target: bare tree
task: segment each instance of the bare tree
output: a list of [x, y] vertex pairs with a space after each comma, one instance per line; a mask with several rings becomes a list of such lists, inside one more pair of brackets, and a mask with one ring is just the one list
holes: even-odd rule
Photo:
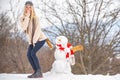
[[[20, 6], [18, 5], [20, 2], [20, 0], [17, 0], [14, 4], [14, 0], [9, 0], [10, 9], [8, 10], [10, 14], [11, 13], [12, 18], [10, 19], [14, 22], [11, 23], [13, 24], [11, 32], [11, 38], [13, 35], [13, 39], [11, 40], [15, 41], [12, 43], [15, 44], [16, 50], [12, 49], [10, 49], [11, 51], [11, 56], [10, 60], [11, 58], [14, 64], [15, 66], [16, 64], [16, 70], [15, 71], [26, 73], [26, 68], [24, 68], [28, 65], [26, 65], [26, 61], [23, 60], [26, 60], [24, 54], [25, 56], [23, 49], [24, 46], [25, 50], [24, 48], [25, 52], [26, 50], [25, 51], [26, 47], [27, 49], [26, 44], [22, 44], [26, 42], [23, 42], [22, 38], [25, 37], [23, 34], [21, 38], [20, 31], [18, 28], [19, 26], [19, 19], [21, 14], [20, 10]], [[13, 54], [14, 53], [16, 54]], [[12, 58], [13, 57], [15, 58]]]
[[10, 26], [13, 24], [10, 24], [11, 22], [8, 16], [5, 15], [8, 13], [4, 12], [6, 13], [0, 13], [0, 36], [3, 37], [9, 36], [9, 31], [12, 27]]
[[[98, 73], [107, 74], [109, 65], [109, 62], [111, 58], [114, 58], [114, 54], [116, 50], [120, 49], [120, 29], [119, 25], [120, 15], [120, 7], [112, 7], [110, 6], [114, 5], [114, 0], [76, 0], [72, 1], [68, 0], [64, 1], [64, 2], [61, 8], [57, 8], [60, 6], [55, 3], [52, 2], [54, 1], [49, 0], [48, 2], [42, 1], [45, 6], [46, 7], [42, 9], [38, 6], [37, 8], [44, 12], [46, 20], [52, 25], [51, 29], [45, 29], [46, 32], [51, 35], [55, 37], [59, 35], [65, 35], [73, 45], [75, 45], [82, 44], [84, 47], [84, 51], [78, 53], [76, 57], [76, 59], [77, 63], [76, 63], [75, 67], [80, 70], [79, 73], [89, 74], [93, 74]], [[50, 30], [55, 28], [56, 32], [53, 30], [54, 31]], [[61, 25], [59, 26], [58, 27], [58, 22]], [[79, 54], [79, 58], [78, 56]]]
[[[5, 13], [1, 13], [0, 18], [0, 39], [5, 42], [1, 43], [1, 48], [2, 46], [1, 53], [1, 54], [5, 54], [4, 57], [6, 57], [8, 59], [8, 63], [7, 61], [6, 64], [0, 64], [3, 65], [11, 65], [11, 67], [13, 67], [12, 69], [10, 68], [12, 70], [9, 70], [5, 68], [5, 69], [2, 70], [1, 68], [1, 72], [2, 71], [6, 69], [6, 73], [7, 72], [11, 71], [12, 73], [12, 71], [23, 72], [25, 73], [26, 72], [25, 68], [26, 64], [24, 63], [27, 62], [23, 60], [25, 60], [24, 54], [23, 53], [26, 48], [26, 43], [24, 42], [23, 41], [21, 37], [20, 36], [19, 30], [18, 29], [20, 13], [19, 6], [18, 7], [19, 0], [15, 2], [15, 5], [13, 1], [14, 0], [9, 0], [9, 4], [10, 6], [9, 11], [8, 9]], [[3, 60], [5, 60], [5, 58], [0, 59]], [[4, 63], [4, 61], [2, 62]], [[14, 68], [14, 71], [13, 69]]]

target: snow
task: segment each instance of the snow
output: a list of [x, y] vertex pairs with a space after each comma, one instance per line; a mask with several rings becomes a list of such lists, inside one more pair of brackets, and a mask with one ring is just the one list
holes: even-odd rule
[[45, 76], [42, 78], [27, 78], [28, 75], [31, 75], [29, 74], [15, 74], [1, 73], [0, 76], [0, 80], [120, 80], [120, 74], [110, 76], [108, 75], [90, 75], [92, 74], [86, 75], [80, 75], [66, 74], [52, 74], [49, 72], [42, 74]]

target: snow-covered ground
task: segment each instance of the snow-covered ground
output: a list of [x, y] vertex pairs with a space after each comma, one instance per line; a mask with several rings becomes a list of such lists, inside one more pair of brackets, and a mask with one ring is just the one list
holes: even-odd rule
[[120, 74], [115, 75], [111, 76], [107, 75], [76, 75], [62, 74], [54, 74], [44, 73], [44, 77], [42, 78], [33, 78], [31, 79], [26, 77], [30, 74], [13, 74], [1, 73], [0, 76], [0, 80], [120, 80]]

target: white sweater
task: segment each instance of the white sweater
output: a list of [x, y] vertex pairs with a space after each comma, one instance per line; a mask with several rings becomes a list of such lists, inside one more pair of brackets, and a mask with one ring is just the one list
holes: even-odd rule
[[[45, 40], [47, 38], [42, 31], [40, 27], [40, 25], [38, 17], [36, 17], [34, 18], [35, 22], [34, 20], [34, 26], [32, 22], [33, 21], [29, 21], [30, 19], [30, 18], [23, 16], [23, 18], [22, 16], [20, 20], [21, 26], [23, 30], [28, 36], [28, 40], [29, 44], [33, 44], [33, 45], [38, 41]], [[35, 28], [34, 34], [32, 38], [32, 28]], [[33, 37], [33, 41], [32, 39]]]

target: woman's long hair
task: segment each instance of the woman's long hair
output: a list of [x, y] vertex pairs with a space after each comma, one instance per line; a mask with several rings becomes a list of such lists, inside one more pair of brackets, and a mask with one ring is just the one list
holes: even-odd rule
[[[31, 10], [30, 17], [30, 21], [34, 19], [33, 18], [37, 17], [36, 16], [35, 11], [33, 7], [34, 6], [31, 6]], [[24, 7], [24, 11], [23, 15], [25, 16], [26, 10], [26, 6]]]
[[[36, 26], [35, 22], [36, 20], [35, 21], [36, 16], [35, 11], [33, 7], [34, 6], [31, 6], [31, 10], [30, 17], [30, 21], [28, 22], [34, 22], [32, 23]], [[26, 6], [24, 7], [24, 11], [23, 15], [25, 16], [26, 10]], [[29, 30], [29, 27], [27, 27], [26, 34]]]

